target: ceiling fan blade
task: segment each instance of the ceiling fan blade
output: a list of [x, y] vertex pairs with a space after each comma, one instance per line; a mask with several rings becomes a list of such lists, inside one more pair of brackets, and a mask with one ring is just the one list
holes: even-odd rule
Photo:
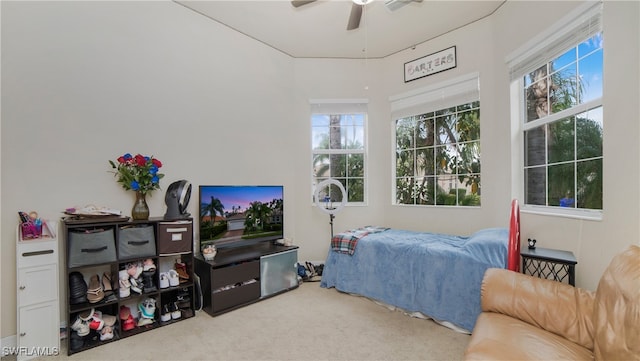
[[361, 19], [363, 8], [364, 5], [360, 5], [353, 3], [348, 22], [347, 30], [353, 30], [358, 28]]
[[311, 3], [317, 1], [315, 0], [292, 0], [291, 2], [292, 6], [297, 8], [298, 7]]

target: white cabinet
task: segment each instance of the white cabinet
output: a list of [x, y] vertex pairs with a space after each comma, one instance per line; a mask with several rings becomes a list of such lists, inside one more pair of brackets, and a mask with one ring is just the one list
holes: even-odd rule
[[[20, 229], [18, 226], [16, 251], [17, 281], [17, 360], [25, 360], [45, 355], [54, 355], [60, 352], [60, 337], [59, 328], [60, 320], [58, 262], [59, 257], [58, 248], [58, 238], [47, 235], [40, 239], [22, 240]], [[57, 223], [51, 223], [55, 230], [57, 230]]]

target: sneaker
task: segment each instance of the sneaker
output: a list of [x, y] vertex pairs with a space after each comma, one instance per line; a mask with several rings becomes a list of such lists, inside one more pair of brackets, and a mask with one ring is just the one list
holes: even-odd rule
[[75, 321], [71, 326], [71, 329], [76, 332], [78, 336], [82, 337], [87, 335], [90, 333], [90, 329], [89, 324], [86, 320], [83, 320], [78, 314], [78, 316]]
[[172, 302], [170, 310], [171, 310], [171, 318], [174, 319], [179, 319], [181, 316], [181, 311], [176, 302]]
[[138, 310], [139, 308], [141, 318], [147, 318], [152, 319], [155, 317], [156, 303], [155, 299], [149, 298], [148, 298], [141, 302], [138, 306]]
[[159, 277], [160, 281], [159, 282], [159, 286], [161, 289], [168, 288], [170, 285], [169, 281], [169, 277], [167, 273], [166, 272], [162, 272]]
[[169, 284], [174, 287], [179, 285], [180, 281], [179, 276], [177, 271], [173, 269], [172, 269], [167, 273], [169, 280]]
[[172, 319], [171, 312], [169, 308], [169, 304], [164, 304], [162, 308], [162, 312], [160, 318], [162, 322], [166, 322], [171, 320]]
[[142, 294], [143, 292], [143, 284], [141, 280], [131, 277], [130, 277], [129, 281], [131, 286], [131, 290], [138, 294]]
[[152, 324], [154, 321], [154, 320], [149, 318], [141, 317], [138, 321], [137, 326], [140, 327]]

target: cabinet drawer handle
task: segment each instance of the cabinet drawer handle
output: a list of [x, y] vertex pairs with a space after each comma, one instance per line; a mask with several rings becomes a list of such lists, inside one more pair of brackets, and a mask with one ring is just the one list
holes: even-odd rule
[[42, 251], [38, 251], [26, 252], [22, 253], [23, 258], [24, 257], [35, 256], [39, 255], [50, 254], [54, 253], [54, 250], [40, 250]]
[[26, 336], [26, 332], [21, 332], [23, 333], [20, 333], [21, 338], [22, 337]]
[[27, 289], [26, 288], [26, 286], [22, 285], [18, 288], [21, 290]]

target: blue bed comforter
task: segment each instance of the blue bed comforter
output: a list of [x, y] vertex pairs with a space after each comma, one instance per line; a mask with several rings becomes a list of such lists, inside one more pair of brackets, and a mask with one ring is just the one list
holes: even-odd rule
[[508, 229], [500, 228], [491, 228], [479, 231], [468, 237], [390, 229], [382, 232], [370, 234], [358, 241], [356, 251], [351, 255], [330, 250], [324, 266], [321, 283], [321, 287], [329, 288], [334, 287], [340, 291], [362, 295], [403, 309], [410, 312], [420, 312], [439, 321], [447, 321], [470, 332], [473, 328], [480, 311], [480, 285], [486, 269], [492, 267], [505, 268], [507, 257]]

